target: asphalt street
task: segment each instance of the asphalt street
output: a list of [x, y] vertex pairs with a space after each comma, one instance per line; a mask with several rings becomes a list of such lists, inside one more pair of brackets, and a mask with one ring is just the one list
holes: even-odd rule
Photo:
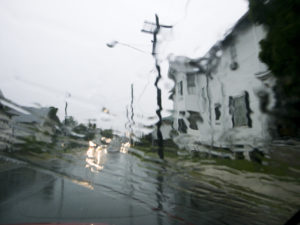
[[84, 151], [73, 156], [42, 161], [36, 164], [1, 160], [0, 181], [0, 224], [6, 224], [56, 222], [98, 222], [112, 224], [209, 224], [281, 224], [293, 213], [293, 209], [283, 211], [269, 206], [284, 203], [276, 201], [249, 191], [245, 191], [241, 188], [224, 182], [216, 183], [219, 178], [210, 179], [211, 176], [193, 176], [191, 172], [182, 171], [182, 169], [171, 166], [167, 163], [161, 163], [142, 160], [135, 156], [119, 152], [109, 153], [103, 151], [94, 158], [89, 156], [88, 152]]

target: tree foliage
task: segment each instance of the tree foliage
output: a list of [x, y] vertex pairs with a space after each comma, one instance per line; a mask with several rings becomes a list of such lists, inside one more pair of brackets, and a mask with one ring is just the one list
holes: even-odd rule
[[65, 119], [63, 123], [67, 126], [71, 127], [72, 128], [76, 127], [78, 124], [78, 123], [73, 116], [69, 116], [66, 118]]
[[267, 64], [272, 73], [277, 79], [276, 92], [279, 97], [277, 106], [277, 110], [286, 113], [281, 113], [281, 117], [285, 117], [285, 122], [289, 123], [288, 120], [295, 125], [300, 122], [300, 115], [299, 111], [300, 105], [300, 76], [299, 70], [300, 56], [300, 50], [298, 42], [300, 39], [300, 0], [249, 0], [250, 17], [257, 23], [265, 26], [267, 30], [267, 36], [260, 42], [261, 50], [259, 56], [262, 61]]
[[60, 121], [57, 115], [58, 108], [53, 107], [49, 107], [48, 118], [53, 122], [57, 124], [60, 124]]
[[101, 130], [101, 132], [100, 132], [102, 136], [106, 137], [107, 138], [113, 138], [113, 130], [111, 129], [104, 129], [106, 130]]
[[90, 125], [86, 126], [85, 124], [80, 123], [80, 124], [73, 128], [73, 131], [79, 134], [85, 135], [84, 136], [84, 140], [91, 140], [95, 137], [96, 127], [94, 126], [88, 126]]

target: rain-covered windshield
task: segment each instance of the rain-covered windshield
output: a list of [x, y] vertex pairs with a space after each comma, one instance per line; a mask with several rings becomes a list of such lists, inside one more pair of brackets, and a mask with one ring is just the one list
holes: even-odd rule
[[81, 0], [1, 0], [0, 8], [0, 224], [56, 223], [115, 224], [198, 224], [203, 225], [218, 224], [299, 224], [300, 190], [300, 145], [299, 80], [298, 75], [299, 49], [296, 44], [299, 39], [299, 5], [298, 1], [262, 0], [142, 0], [85, 1]]

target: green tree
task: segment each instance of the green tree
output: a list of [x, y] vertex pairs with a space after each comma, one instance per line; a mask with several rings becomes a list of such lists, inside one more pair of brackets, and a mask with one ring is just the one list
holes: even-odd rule
[[59, 125], [61, 124], [59, 119], [57, 115], [58, 108], [53, 107], [49, 107], [48, 117], [52, 123], [57, 123], [55, 124]]
[[81, 134], [85, 134], [87, 132], [88, 128], [88, 127], [81, 123], [72, 130], [75, 132]]
[[95, 129], [91, 128], [94, 126], [90, 127], [85, 125], [80, 123], [80, 124], [76, 126], [73, 130], [75, 132], [79, 134], [85, 135], [84, 136], [84, 140], [92, 140], [94, 138], [95, 134]]
[[63, 123], [67, 126], [71, 127], [72, 128], [76, 127], [78, 124], [78, 123], [74, 118], [73, 116], [68, 116], [64, 121]]
[[113, 130], [111, 129], [104, 129], [106, 130], [101, 130], [100, 134], [103, 136], [107, 138], [113, 138]]
[[267, 64], [272, 73], [277, 79], [277, 84], [275, 87], [275, 91], [277, 95], [277, 105], [274, 114], [280, 126], [285, 126], [288, 131], [281, 133], [284, 135], [299, 135], [300, 111], [299, 113], [300, 105], [300, 76], [299, 70], [300, 56], [300, 50], [298, 42], [300, 39], [300, 0], [249, 0], [250, 18], [254, 20], [257, 24], [262, 24], [266, 27], [267, 33], [266, 37], [260, 42], [261, 50], [259, 56], [262, 61]]

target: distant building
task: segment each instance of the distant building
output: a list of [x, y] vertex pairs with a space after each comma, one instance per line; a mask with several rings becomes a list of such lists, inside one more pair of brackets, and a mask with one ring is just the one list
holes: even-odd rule
[[41, 141], [49, 143], [51, 143], [51, 136], [49, 135], [53, 134], [53, 130], [52, 126], [49, 126], [47, 122], [48, 118], [49, 108], [47, 107], [42, 108], [26, 107], [22, 107], [29, 113], [25, 114], [17, 111], [13, 109], [9, 110], [15, 115], [12, 118], [12, 125], [14, 128], [14, 134], [16, 138], [18, 143], [22, 138], [30, 136], [34, 136], [37, 141]]
[[54, 123], [48, 116], [50, 108], [46, 107], [37, 108], [33, 107], [26, 107], [18, 105], [3, 96], [2, 92], [0, 90], [0, 150], [16, 150], [17, 146], [24, 143], [24, 140], [29, 138], [37, 142], [50, 144], [52, 142], [52, 138], [57, 128]]
[[14, 132], [12, 124], [12, 119], [13, 114], [9, 112], [10, 108], [7, 106], [5, 104], [4, 100], [5, 98], [1, 90], [0, 91], [0, 151], [9, 151], [12, 149], [12, 145], [14, 141]]
[[7, 113], [1, 104], [0, 102], [0, 151], [6, 150], [10, 150], [11, 148], [12, 141], [13, 137], [13, 130], [11, 124], [11, 115]]
[[[174, 108], [174, 127], [182, 136], [181, 140], [187, 149], [193, 150], [197, 150], [199, 145], [205, 145], [225, 148], [229, 148], [235, 151], [247, 151], [256, 148], [262, 148], [270, 138], [269, 125], [270, 117], [261, 110], [263, 107], [271, 108], [276, 103], [272, 89], [275, 81], [265, 64], [260, 61], [258, 57], [259, 51], [259, 41], [265, 37], [265, 31], [262, 26], [253, 24], [248, 18], [247, 13], [239, 20], [224, 40], [215, 44], [204, 57], [196, 59], [192, 59], [182, 56], [177, 56], [170, 59], [168, 76], [175, 82], [175, 86], [172, 91], [170, 98], [173, 100]], [[264, 107], [260, 100], [263, 95], [265, 102]]]

